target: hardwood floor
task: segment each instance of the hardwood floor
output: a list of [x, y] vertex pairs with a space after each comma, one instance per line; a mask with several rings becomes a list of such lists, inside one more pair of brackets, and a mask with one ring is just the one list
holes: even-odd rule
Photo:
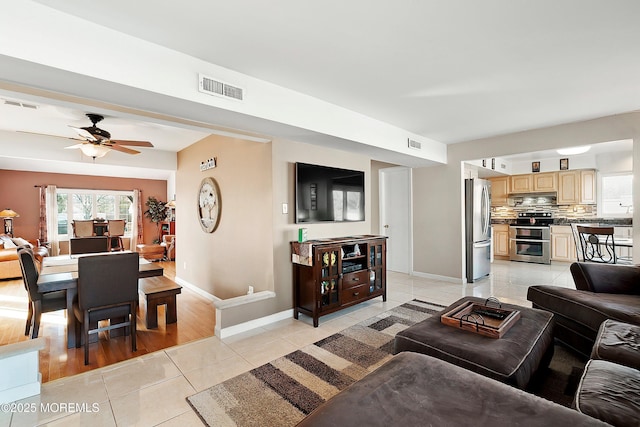
[[[64, 311], [43, 314], [39, 333], [39, 337], [45, 337], [47, 341], [45, 349], [40, 352], [40, 368], [43, 383], [109, 365], [169, 347], [214, 335], [215, 317], [215, 308], [212, 302], [199, 295], [187, 288], [183, 288], [177, 299], [178, 323], [166, 325], [164, 306], [158, 307], [158, 328], [150, 330], [146, 328], [144, 320], [144, 306], [140, 307], [137, 317], [137, 352], [131, 352], [130, 338], [124, 337], [108, 338], [107, 332], [101, 333], [99, 342], [90, 345], [90, 365], [84, 366], [84, 349], [66, 349], [66, 320]], [[24, 335], [27, 310], [27, 294], [21, 279], [0, 281], [0, 346], [30, 339]], [[164, 269], [164, 275], [173, 280], [175, 276], [175, 262], [160, 262]]]

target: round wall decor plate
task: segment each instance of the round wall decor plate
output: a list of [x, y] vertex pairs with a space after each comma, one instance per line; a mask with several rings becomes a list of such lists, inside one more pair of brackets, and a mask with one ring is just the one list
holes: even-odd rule
[[203, 179], [199, 187], [198, 202], [198, 215], [200, 225], [205, 232], [212, 233], [217, 227], [220, 219], [221, 203], [219, 188], [216, 182], [213, 178], [208, 177]]

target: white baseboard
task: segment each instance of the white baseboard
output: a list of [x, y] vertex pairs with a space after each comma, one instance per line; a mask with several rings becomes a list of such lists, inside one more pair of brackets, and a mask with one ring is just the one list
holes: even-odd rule
[[201, 296], [211, 301], [221, 301], [223, 300], [215, 296], [192, 284], [177, 276], [173, 280], [178, 284], [188, 288], [196, 293]]
[[276, 313], [263, 317], [225, 328], [219, 328], [219, 323], [216, 324], [215, 329], [215, 335], [221, 339], [227, 338], [234, 335], [271, 324], [283, 320], [288, 319], [293, 317], [293, 309], [289, 309], [284, 311]]
[[216, 337], [225, 338], [282, 320], [293, 317], [293, 309], [286, 310], [282, 312], [272, 314], [267, 316], [224, 328], [220, 328], [224, 309], [268, 298], [274, 298], [276, 293], [269, 291], [258, 292], [251, 295], [244, 295], [231, 299], [232, 301], [225, 303], [226, 300], [219, 298], [184, 280], [176, 276], [174, 280], [177, 283], [191, 290], [209, 300], [214, 302], [216, 306], [216, 324], [214, 329]]
[[427, 273], [414, 271], [413, 270], [412, 275], [419, 277], [430, 279], [437, 280], [454, 283], [463, 284], [467, 281], [465, 279], [447, 276], [438, 275]]

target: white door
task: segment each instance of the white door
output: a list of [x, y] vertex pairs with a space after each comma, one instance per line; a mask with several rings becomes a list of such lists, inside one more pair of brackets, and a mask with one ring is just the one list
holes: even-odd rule
[[388, 237], [387, 246], [387, 270], [410, 274], [412, 266], [411, 232], [412, 228], [411, 213], [411, 169], [404, 167], [395, 167], [380, 170], [380, 233]]

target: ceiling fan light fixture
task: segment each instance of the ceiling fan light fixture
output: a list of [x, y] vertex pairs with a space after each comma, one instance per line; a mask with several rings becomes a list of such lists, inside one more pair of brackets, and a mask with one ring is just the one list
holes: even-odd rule
[[576, 147], [572, 147], [560, 149], [557, 150], [557, 153], [561, 155], [576, 155], [585, 153], [590, 150], [591, 146], [580, 146]]
[[81, 144], [80, 149], [84, 155], [94, 158], [100, 158], [105, 156], [110, 150], [110, 148], [102, 145], [94, 144]]

